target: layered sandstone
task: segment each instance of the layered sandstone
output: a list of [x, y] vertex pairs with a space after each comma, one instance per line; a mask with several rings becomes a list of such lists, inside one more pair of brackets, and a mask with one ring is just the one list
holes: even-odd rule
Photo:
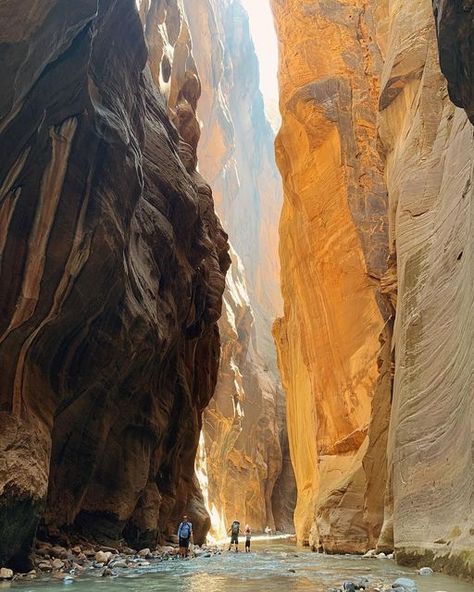
[[275, 324], [275, 335], [287, 401], [289, 441], [298, 487], [298, 501], [295, 517], [298, 539], [328, 551], [360, 551], [366, 548], [370, 527], [364, 514], [364, 497], [368, 482], [362, 463], [369, 444], [368, 434], [374, 390], [378, 380], [379, 337], [386, 321], [377, 283], [385, 271], [387, 250], [386, 199], [382, 162], [377, 150], [376, 118], [380, 53], [374, 41], [375, 31], [371, 12], [365, 2], [313, 1], [286, 0], [272, 2], [280, 43], [280, 74], [282, 125], [276, 144], [277, 161], [283, 176], [285, 196], [280, 225], [280, 249], [283, 297], [285, 302], [284, 317]]
[[[174, 528], [177, 517], [186, 505], [196, 524], [196, 540], [202, 540], [209, 522], [193, 470], [201, 425], [201, 413], [211, 397], [217, 377], [219, 354], [218, 321], [228, 259], [226, 237], [214, 213], [211, 190], [196, 171], [196, 146], [200, 132], [195, 115], [199, 86], [186, 41], [186, 27], [179, 5], [152, 1], [142, 3], [140, 11], [158, 46], [157, 29], [167, 52], [151, 51], [148, 61], [143, 28], [133, 0], [79, 2], [67, 7], [55, 0], [5, 2], [0, 10], [2, 52], [0, 104], [0, 224], [1, 228], [0, 353], [0, 562], [23, 568], [39, 520], [42, 534], [52, 536], [76, 532], [105, 543], [124, 538], [130, 545], [149, 545]], [[152, 75], [168, 96], [168, 107], [152, 81]]]
[[[248, 17], [239, 0], [185, 0], [184, 5], [190, 25], [194, 56], [202, 83], [202, 95], [198, 107], [198, 115], [202, 122], [201, 140], [198, 148], [199, 168], [212, 185], [218, 213], [229, 233], [230, 241], [236, 252], [227, 282], [224, 311], [220, 326], [223, 342], [219, 380], [214, 398], [205, 414], [204, 437], [209, 503], [216, 531], [222, 532], [235, 517], [259, 530], [268, 526], [291, 531], [294, 502], [294, 482], [287, 452], [283, 396], [276, 366], [276, 352], [271, 337], [271, 323], [280, 312], [278, 249], [278, 219], [282, 196], [281, 182], [274, 160], [273, 148], [274, 134], [265, 116], [263, 100], [259, 87], [259, 66], [249, 28]], [[281, 446], [286, 453], [282, 463]]]
[[[274, 11], [281, 41], [280, 85], [283, 122], [276, 149], [285, 184], [285, 200], [281, 224], [281, 250], [285, 316], [275, 326], [284, 384], [288, 394], [289, 434], [298, 485], [297, 525], [299, 538], [329, 550], [363, 550], [378, 541], [379, 550], [395, 549], [397, 561], [431, 565], [458, 575], [474, 574], [472, 425], [474, 380], [473, 175], [474, 133], [466, 114], [472, 118], [472, 10], [470, 2], [434, 2], [441, 66], [448, 79], [448, 85], [441, 74], [432, 4], [427, 0], [386, 0], [373, 5], [363, 2], [274, 0]], [[381, 197], [384, 173], [389, 201], [368, 199], [374, 192]]]
[[[398, 561], [429, 563], [457, 575], [466, 574], [474, 576], [474, 500], [473, 442], [474, 342], [474, 203], [473, 180], [474, 130], [464, 112], [450, 102], [446, 82], [440, 71], [434, 22], [430, 2], [420, 0], [409, 5], [401, 0], [391, 0], [384, 15], [390, 31], [386, 47], [380, 102], [380, 128], [381, 149], [384, 154], [389, 197], [390, 248], [397, 258], [397, 314], [394, 332], [395, 374], [389, 441], [389, 468], [393, 508], [387, 508], [387, 520], [393, 524], [394, 546]], [[457, 3], [445, 2], [438, 13], [441, 24], [440, 40], [441, 62], [448, 75], [456, 74], [450, 81], [450, 95], [470, 113], [473, 82], [469, 70], [459, 66], [460, 77], [451, 69], [454, 49], [462, 56], [466, 46], [461, 39], [464, 29], [449, 21], [449, 7]]]

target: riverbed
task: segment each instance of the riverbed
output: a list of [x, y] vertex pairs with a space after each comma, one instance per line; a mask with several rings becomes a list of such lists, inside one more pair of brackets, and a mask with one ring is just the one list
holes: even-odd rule
[[415, 581], [419, 592], [473, 592], [474, 585], [439, 573], [428, 576], [418, 576], [414, 569], [397, 566], [391, 559], [366, 559], [359, 556], [322, 555], [298, 548], [286, 540], [255, 540], [251, 554], [226, 552], [208, 557], [203, 556], [187, 560], [172, 559], [141, 568], [117, 570], [117, 577], [102, 577], [90, 574], [82, 575], [75, 580], [59, 581], [48, 578], [26, 582], [0, 583], [0, 590], [7, 588], [21, 592], [58, 592], [66, 588], [72, 592], [261, 592], [267, 591], [276, 592], [326, 592], [331, 588], [340, 587], [344, 581], [353, 581], [361, 577], [367, 577], [371, 585], [389, 588], [398, 577], [409, 577]]

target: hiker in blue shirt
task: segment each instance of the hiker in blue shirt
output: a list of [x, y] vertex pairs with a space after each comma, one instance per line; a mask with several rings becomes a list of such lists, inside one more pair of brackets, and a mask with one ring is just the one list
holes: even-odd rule
[[183, 520], [180, 524], [178, 529], [179, 549], [179, 553], [182, 558], [186, 558], [188, 555], [189, 544], [193, 536], [192, 523], [188, 520], [188, 516], [184, 514]]

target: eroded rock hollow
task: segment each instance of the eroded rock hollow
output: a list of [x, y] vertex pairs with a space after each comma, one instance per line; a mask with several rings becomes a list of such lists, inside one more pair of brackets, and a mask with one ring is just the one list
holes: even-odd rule
[[329, 0], [272, 0], [280, 44], [280, 81], [283, 124], [277, 140], [277, 159], [284, 181], [285, 196], [280, 227], [280, 245], [284, 315], [275, 325], [274, 331], [287, 399], [289, 440], [298, 488], [295, 522], [299, 540], [326, 551], [394, 550], [398, 561], [433, 565], [457, 575], [474, 575], [472, 419], [474, 398], [473, 157], [472, 99], [473, 91], [473, 2], [434, 2], [424, 1], [385, 0], [381, 2]]
[[216, 216], [210, 188], [196, 171], [196, 150], [200, 132], [195, 113], [201, 88], [190, 50], [188, 31], [180, 5], [153, 0], [141, 3], [139, 16], [134, 0], [87, 0], [71, 4], [56, 0], [7, 2], [0, 9], [1, 76], [0, 107], [0, 283], [0, 526], [0, 562], [23, 568], [38, 522], [41, 535], [56, 536], [77, 533], [102, 543], [123, 538], [134, 547], [153, 544], [174, 525], [185, 504], [194, 520], [197, 540], [203, 540], [210, 523], [194, 473], [194, 462], [201, 426], [201, 413], [211, 397], [217, 378], [220, 344], [217, 323], [229, 260], [227, 238]]

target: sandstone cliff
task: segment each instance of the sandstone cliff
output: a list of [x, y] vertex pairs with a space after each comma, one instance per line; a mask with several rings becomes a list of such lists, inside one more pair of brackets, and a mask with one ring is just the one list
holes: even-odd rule
[[[186, 504], [197, 526], [197, 539], [202, 539], [209, 522], [192, 468], [201, 426], [201, 413], [211, 397], [217, 377], [219, 354], [218, 321], [228, 259], [226, 237], [215, 215], [210, 188], [195, 171], [199, 127], [194, 116], [200, 88], [186, 42], [186, 29], [179, 6], [158, 1], [143, 2], [140, 9], [146, 25], [155, 31], [148, 65], [143, 28], [133, 0], [83, 1], [67, 7], [56, 0], [7, 2], [0, 9], [1, 26], [0, 157], [0, 324], [0, 562], [23, 568], [39, 520], [42, 534], [79, 533], [103, 542], [125, 538], [132, 546], [149, 544], [174, 527], [177, 516]], [[156, 51], [158, 22], [167, 53]], [[151, 74], [167, 94], [169, 108], [153, 83]]]
[[[474, 130], [463, 111], [452, 104], [439, 66], [434, 22], [430, 2], [420, 0], [409, 6], [401, 0], [392, 0], [381, 15], [389, 25], [390, 34], [386, 45], [380, 103], [380, 136], [389, 193], [390, 250], [397, 255], [397, 311], [393, 342], [396, 362], [389, 440], [389, 467], [393, 512], [387, 507], [387, 521], [393, 525], [394, 546], [398, 561], [431, 564], [457, 575], [474, 573], [474, 479], [472, 449], [474, 437], [472, 419], [474, 412], [474, 244], [473, 232], [474, 212], [473, 176]], [[451, 94], [472, 115], [470, 96], [474, 80], [469, 81], [469, 71], [461, 68], [462, 76], [450, 80]], [[443, 55], [450, 25], [444, 20], [440, 41], [441, 57], [448, 74], [454, 74], [449, 63], [453, 55]], [[449, 38], [463, 55], [462, 30], [454, 27]]]
[[298, 538], [326, 551], [346, 550], [360, 551], [365, 548], [369, 534], [363, 510], [367, 481], [362, 463], [369, 441], [368, 434], [372, 399], [378, 378], [379, 336], [386, 320], [377, 284], [384, 272], [387, 250], [386, 199], [382, 162], [377, 150], [376, 118], [380, 53], [374, 42], [374, 26], [371, 13], [363, 2], [344, 3], [332, 0], [322, 2], [287, 0], [273, 3], [280, 44], [280, 74], [282, 125], [276, 144], [277, 160], [284, 180], [285, 198], [280, 225], [280, 249], [283, 295], [285, 303], [284, 317], [274, 326], [283, 381], [286, 390], [290, 447], [298, 486], [298, 500], [295, 521]]
[[[259, 66], [249, 28], [248, 17], [239, 0], [185, 0], [185, 9], [190, 24], [194, 55], [202, 83], [202, 96], [198, 106], [198, 115], [202, 122], [202, 134], [198, 150], [200, 170], [211, 182], [216, 200], [216, 208], [229, 234], [230, 241], [236, 251], [231, 272], [228, 276], [224, 312], [220, 325], [223, 341], [221, 367], [215, 396], [205, 415], [204, 429], [210, 504], [216, 528], [220, 525], [221, 532], [237, 515], [242, 522], [250, 522], [255, 530], [269, 526], [292, 531], [292, 516], [294, 504], [294, 481], [288, 457], [283, 396], [276, 365], [276, 352], [271, 337], [272, 321], [280, 312], [278, 249], [278, 219], [282, 196], [281, 181], [274, 162], [273, 146], [274, 134], [265, 116], [263, 100], [259, 87]], [[281, 446], [286, 452], [282, 468]], [[277, 477], [276, 498], [272, 496]]]
[[[465, 113], [449, 100], [448, 87], [440, 71], [432, 6], [429, 0], [387, 0], [374, 4], [361, 1], [273, 0], [281, 47], [280, 81], [283, 124], [277, 143], [277, 153], [286, 188], [280, 231], [285, 316], [274, 327], [284, 384], [288, 394], [289, 434], [298, 485], [297, 527], [299, 538], [326, 549], [363, 550], [378, 540], [378, 549], [395, 549], [397, 561], [430, 564], [458, 575], [474, 575], [472, 422], [474, 381], [473, 175], [473, 130]], [[448, 79], [450, 96], [472, 119], [472, 3], [434, 2], [441, 66]], [[382, 198], [386, 182], [388, 201]]]

